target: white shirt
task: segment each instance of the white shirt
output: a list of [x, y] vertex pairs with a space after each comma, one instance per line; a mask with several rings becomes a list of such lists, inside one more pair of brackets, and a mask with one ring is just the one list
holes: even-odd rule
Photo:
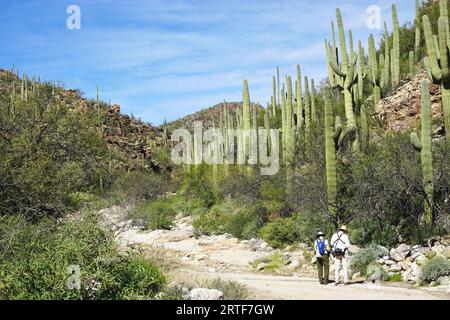
[[340, 232], [333, 234], [332, 238], [331, 239], [331, 243], [333, 250], [340, 249], [345, 252], [350, 246], [350, 243], [348, 235], [342, 231], [338, 231]]
[[316, 257], [322, 257], [322, 255], [320, 253], [318, 246], [318, 241], [324, 241], [325, 253], [330, 249], [329, 243], [327, 239], [319, 238], [314, 241], [314, 247], [316, 255]]

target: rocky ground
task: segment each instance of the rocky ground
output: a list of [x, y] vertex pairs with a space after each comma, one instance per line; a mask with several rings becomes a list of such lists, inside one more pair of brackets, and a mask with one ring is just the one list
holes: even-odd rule
[[[417, 276], [417, 267], [427, 259], [427, 252], [447, 250], [446, 246], [436, 241], [432, 248], [401, 246], [391, 250], [390, 254], [377, 262], [391, 273], [400, 272], [406, 281], [395, 284], [386, 284], [365, 282], [356, 276], [351, 286], [320, 286], [316, 280], [311, 249], [304, 244], [282, 250], [275, 250], [259, 239], [241, 241], [229, 235], [220, 235], [195, 237], [190, 217], [179, 217], [171, 230], [146, 231], [142, 221], [126, 220], [126, 210], [118, 206], [99, 211], [105, 226], [114, 230], [119, 247], [124, 250], [138, 247], [142, 250], [156, 250], [170, 256], [173, 267], [170, 272], [170, 278], [174, 281], [186, 282], [184, 281], [198, 282], [202, 280], [218, 278], [235, 281], [248, 287], [252, 299], [325, 299], [396, 299], [450, 299], [450, 286], [419, 288], [411, 285]], [[277, 260], [276, 269], [271, 269], [275, 262]], [[359, 249], [353, 246], [354, 252]], [[217, 295], [217, 291], [210, 294]]]

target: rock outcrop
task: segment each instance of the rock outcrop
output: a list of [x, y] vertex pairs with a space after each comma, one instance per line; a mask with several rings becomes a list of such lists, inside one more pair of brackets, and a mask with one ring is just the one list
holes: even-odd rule
[[[428, 80], [427, 72], [421, 72], [411, 80], [405, 82], [387, 97], [381, 100], [375, 108], [375, 111], [379, 118], [385, 123], [387, 131], [392, 131], [403, 132], [420, 127], [421, 93], [421, 84], [423, 80]], [[442, 114], [441, 94], [439, 86], [435, 85], [430, 82], [429, 88], [431, 99], [432, 117], [433, 121], [436, 125], [433, 128], [433, 134], [435, 138], [439, 137], [444, 135], [444, 130]]]

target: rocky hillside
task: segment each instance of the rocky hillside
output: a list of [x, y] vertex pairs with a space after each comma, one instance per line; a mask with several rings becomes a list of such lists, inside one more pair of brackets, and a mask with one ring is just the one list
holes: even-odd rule
[[[403, 132], [420, 127], [421, 93], [421, 84], [423, 80], [429, 80], [425, 70], [410, 80], [405, 82], [388, 96], [381, 100], [374, 110], [385, 124], [387, 131], [392, 131]], [[431, 99], [433, 125], [433, 136], [436, 138], [444, 136], [444, 127], [442, 117], [442, 112], [441, 95], [439, 86], [430, 83], [429, 88]]]
[[[209, 108], [206, 108], [194, 113], [174, 121], [167, 124], [167, 127], [169, 131], [180, 128], [193, 128], [193, 123], [196, 121], [202, 121], [205, 128], [210, 127], [212, 123], [212, 116], [215, 120], [216, 124], [217, 124], [223, 111], [224, 103], [220, 103], [216, 105]], [[234, 114], [234, 111], [239, 108], [242, 108], [242, 102], [227, 102], [228, 109], [231, 114]], [[251, 108], [255, 107], [259, 110], [263, 109], [262, 105], [256, 104], [251, 104]]]
[[[103, 118], [103, 126], [102, 130], [105, 140], [110, 148], [117, 152], [122, 160], [120, 165], [130, 170], [140, 167], [158, 172], [165, 169], [164, 164], [158, 164], [152, 157], [152, 148], [162, 145], [162, 131], [135, 118], [121, 113], [120, 106], [117, 104], [110, 105], [100, 102], [101, 117]], [[98, 107], [95, 101], [90, 100], [83, 98], [78, 90], [59, 88], [55, 92], [55, 96], [58, 101], [80, 112]], [[8, 72], [10, 86], [14, 85], [19, 89], [21, 80], [15, 76]], [[0, 77], [5, 77], [5, 70], [0, 69]], [[0, 87], [0, 90], [10, 90], [11, 88]]]

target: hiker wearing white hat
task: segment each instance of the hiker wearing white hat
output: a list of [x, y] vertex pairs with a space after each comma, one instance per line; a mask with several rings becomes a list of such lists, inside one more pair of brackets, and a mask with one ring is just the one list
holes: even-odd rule
[[314, 247], [315, 251], [318, 270], [318, 275], [320, 284], [327, 285], [329, 280], [329, 253], [331, 252], [329, 243], [327, 239], [325, 239], [325, 233], [320, 230], [317, 234], [317, 238], [314, 243]]
[[340, 269], [342, 265], [344, 273], [344, 284], [349, 284], [348, 265], [349, 260], [348, 257], [348, 248], [350, 247], [350, 243], [349, 238], [347, 234], [347, 227], [344, 225], [342, 225], [337, 233], [333, 234], [331, 241], [332, 250], [335, 261], [334, 265], [335, 273], [335, 285], [339, 285], [339, 279]]

